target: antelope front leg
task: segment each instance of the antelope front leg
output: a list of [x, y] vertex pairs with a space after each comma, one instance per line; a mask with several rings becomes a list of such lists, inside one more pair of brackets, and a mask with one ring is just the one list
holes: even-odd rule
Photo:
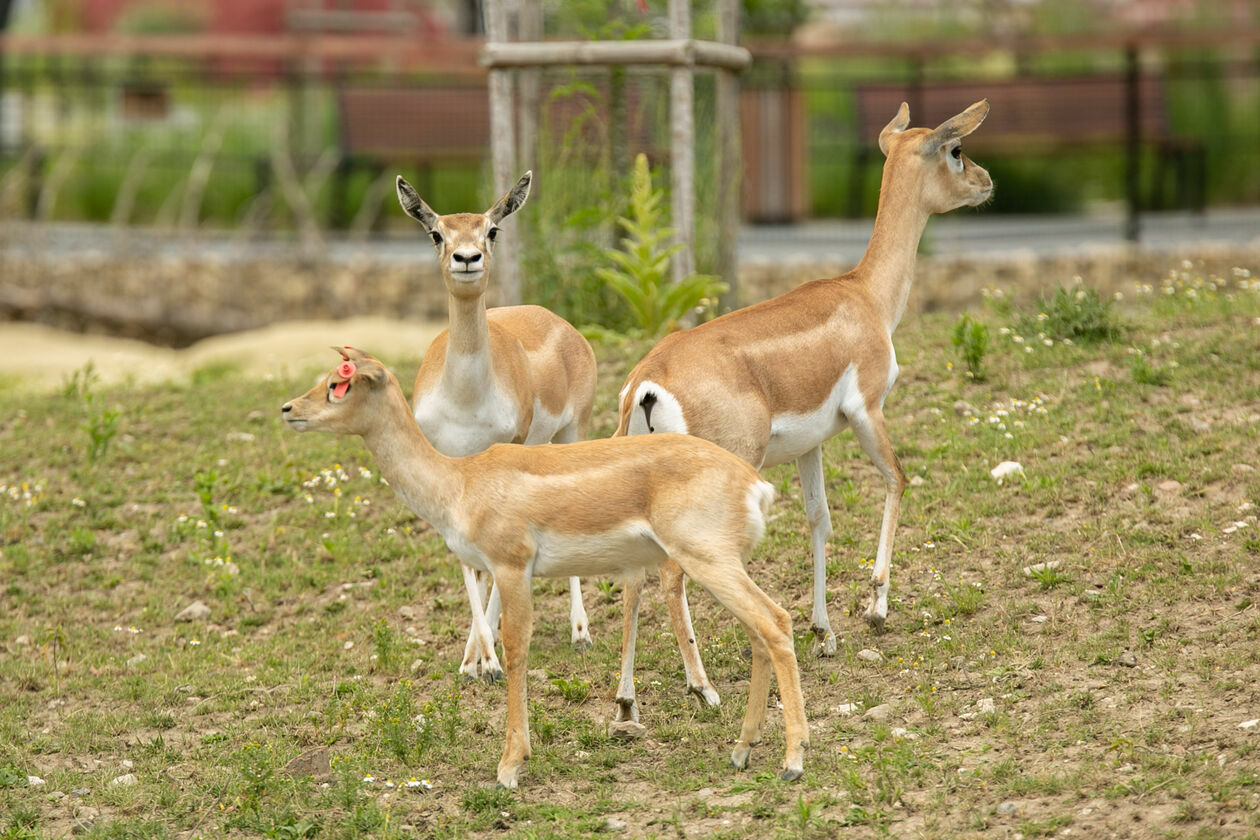
[[865, 620], [876, 630], [882, 630], [887, 616], [887, 596], [889, 590], [893, 540], [906, 483], [905, 475], [891, 445], [882, 411], [874, 410], [865, 418], [850, 418], [860, 445], [884, 477], [886, 485], [886, 497], [876, 558], [871, 580], [872, 591], [870, 601], [864, 613]]
[[673, 560], [667, 559], [659, 569], [660, 586], [670, 611], [671, 621], [683, 661], [687, 690], [698, 698], [703, 705], [715, 707], [720, 705], [720, 696], [708, 678], [699, 653], [686, 596], [684, 572]]
[[477, 572], [467, 565], [460, 565], [468, 595], [472, 616], [469, 636], [459, 671], [465, 678], [476, 679], [479, 675], [492, 682], [502, 677], [502, 669], [494, 649], [494, 634], [484, 606], [485, 593]]
[[814, 654], [824, 657], [834, 656], [838, 647], [829, 620], [826, 601], [826, 549], [832, 529], [823, 473], [821, 445], [802, 455], [796, 462], [810, 530], [813, 555], [813, 598], [812, 629], [815, 637]]
[[522, 570], [499, 571], [495, 578], [500, 591], [503, 622], [501, 632], [507, 676], [507, 702], [505, 747], [497, 771], [498, 786], [508, 789], [517, 789], [520, 769], [530, 756], [530, 742], [527, 701], [526, 679], [527, 661], [532, 632], [532, 598], [529, 575]]

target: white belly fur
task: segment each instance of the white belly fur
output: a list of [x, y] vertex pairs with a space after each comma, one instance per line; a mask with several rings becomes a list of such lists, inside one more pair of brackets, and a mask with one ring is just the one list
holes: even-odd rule
[[772, 418], [770, 439], [762, 466], [767, 467], [792, 461], [839, 433], [847, 426], [847, 418], [866, 415], [866, 405], [858, 386], [857, 368], [850, 363], [821, 405], [812, 411], [804, 413], [779, 414]]
[[534, 575], [546, 577], [590, 576], [615, 577], [632, 568], [654, 568], [666, 559], [667, 554], [649, 524], [642, 521], [628, 523], [616, 529], [598, 534], [581, 535], [561, 534], [540, 530], [535, 532], [536, 554], [532, 569]]

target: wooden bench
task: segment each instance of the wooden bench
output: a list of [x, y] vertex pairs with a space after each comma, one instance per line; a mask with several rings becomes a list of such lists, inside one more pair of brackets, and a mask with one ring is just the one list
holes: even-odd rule
[[[854, 93], [859, 147], [850, 196], [850, 213], [857, 216], [861, 210], [864, 169], [877, 149], [878, 134], [895, 114], [902, 100], [909, 104], [912, 126], [936, 126], [974, 102], [987, 97], [992, 108], [982, 127], [963, 143], [969, 154], [978, 159], [984, 154], [1025, 156], [1083, 147], [1114, 148], [1131, 155], [1130, 141], [1155, 150], [1157, 163], [1153, 204], [1163, 204], [1162, 190], [1169, 164], [1175, 168], [1178, 203], [1201, 210], [1204, 199], [1204, 157], [1201, 143], [1174, 135], [1167, 106], [1167, 94], [1162, 77], [1142, 76], [1132, 92], [1124, 75], [1092, 76], [857, 85]], [[1142, 200], [1131, 183], [1126, 190], [1131, 212], [1136, 212]], [[1136, 104], [1136, 125], [1130, 124], [1130, 107]], [[1136, 94], [1136, 103], [1130, 101], [1131, 92]]]

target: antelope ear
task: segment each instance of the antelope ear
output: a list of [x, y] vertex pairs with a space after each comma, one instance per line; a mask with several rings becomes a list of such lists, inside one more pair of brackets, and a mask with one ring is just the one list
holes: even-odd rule
[[878, 141], [881, 152], [886, 156], [888, 152], [888, 141], [891, 136], [903, 132], [908, 128], [910, 123], [909, 108], [907, 103], [903, 100], [896, 115], [881, 131]]
[[396, 189], [400, 204], [407, 215], [419, 222], [424, 228], [426, 232], [432, 231], [439, 217], [420, 197], [413, 187], [399, 174], [396, 179]]
[[520, 209], [526, 201], [530, 192], [532, 181], [532, 170], [526, 172], [506, 194], [492, 207], [485, 214], [493, 224], [497, 224], [505, 218]]
[[947, 120], [931, 132], [924, 142], [922, 149], [923, 154], [929, 156], [935, 154], [943, 145], [967, 136], [976, 130], [985, 119], [989, 111], [988, 99], [982, 99], [955, 116]]
[[340, 355], [343, 360], [352, 361], [372, 360], [373, 357], [362, 351], [349, 346], [332, 346], [332, 350]]

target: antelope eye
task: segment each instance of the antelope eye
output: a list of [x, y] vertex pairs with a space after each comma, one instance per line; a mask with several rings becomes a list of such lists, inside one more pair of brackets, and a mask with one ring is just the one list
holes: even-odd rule
[[495, 227], [491, 227], [488, 231], [486, 235], [489, 241], [494, 242], [497, 236], [499, 229]]
[[431, 231], [429, 235], [436, 246], [441, 246], [443, 242], [443, 237], [439, 232], [435, 231]]
[[952, 149], [951, 153], [953, 158], [957, 160], [961, 158], [962, 153], [961, 150], [961, 146], [957, 146]]

